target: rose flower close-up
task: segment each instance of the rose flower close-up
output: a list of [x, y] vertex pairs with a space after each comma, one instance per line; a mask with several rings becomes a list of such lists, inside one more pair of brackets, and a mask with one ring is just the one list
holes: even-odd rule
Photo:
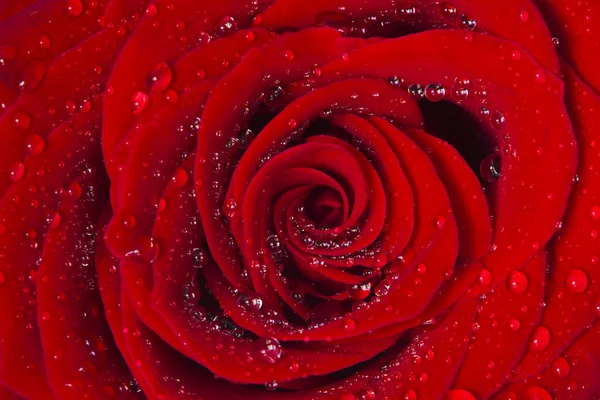
[[600, 400], [600, 2], [596, 0], [179, 0], [0, 0], [0, 400]]

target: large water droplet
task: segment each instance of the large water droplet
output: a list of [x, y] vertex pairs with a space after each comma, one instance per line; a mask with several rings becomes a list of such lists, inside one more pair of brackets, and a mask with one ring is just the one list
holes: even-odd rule
[[152, 88], [151, 89], [152, 93], [158, 93], [162, 92], [167, 89], [170, 84], [172, 80], [172, 71], [170, 67], [167, 63], [159, 63], [151, 70], [150, 75], [150, 80], [152, 84]]
[[66, 11], [68, 16], [71, 17], [76, 17], [82, 14], [83, 10], [83, 5], [81, 0], [66, 0]]
[[281, 345], [277, 339], [273, 338], [262, 338], [257, 341], [257, 343], [260, 359], [267, 363], [272, 364], [276, 363], [281, 357], [282, 353], [282, 349]]
[[371, 289], [371, 282], [366, 282], [364, 283], [352, 284], [347, 286], [346, 290], [350, 298], [357, 300], [362, 300], [369, 296]]
[[567, 377], [570, 371], [570, 365], [568, 361], [563, 357], [559, 357], [553, 361], [551, 365], [551, 370], [554, 375], [559, 378], [563, 378]]
[[174, 173], [172, 179], [173, 185], [177, 188], [183, 188], [187, 183], [189, 178], [187, 172], [182, 168], [178, 168]]
[[12, 116], [12, 120], [14, 127], [18, 129], [19, 130], [26, 130], [30, 127], [31, 123], [31, 118], [29, 114], [23, 111], [15, 111]]
[[581, 293], [585, 291], [587, 287], [588, 283], [588, 276], [583, 270], [579, 269], [573, 269], [568, 275], [565, 280], [565, 284], [568, 290], [572, 293]]
[[36, 134], [31, 134], [26, 137], [25, 142], [26, 152], [28, 156], [35, 156], [40, 154], [44, 150], [45, 146], [45, 141], [40, 135]]
[[139, 115], [143, 113], [150, 105], [150, 98], [145, 92], [138, 91], [131, 97], [132, 110], [135, 115]]
[[9, 178], [10, 182], [15, 183], [19, 182], [23, 177], [25, 172], [25, 165], [22, 161], [17, 161], [12, 164], [11, 165], [9, 169]]
[[440, 13], [443, 17], [450, 18], [456, 17], [457, 13], [457, 9], [454, 5], [450, 3], [445, 2], [440, 5]]
[[206, 261], [206, 255], [203, 250], [199, 248], [196, 248], [192, 250], [192, 264], [194, 267], [199, 269], [203, 267]]
[[551, 336], [550, 331], [545, 326], [540, 326], [535, 329], [530, 345], [531, 350], [535, 352], [540, 352], [547, 348], [551, 340]]
[[476, 21], [467, 14], [461, 14], [457, 21], [457, 27], [460, 29], [473, 30], [475, 29], [477, 24]]
[[428, 84], [425, 89], [425, 96], [429, 101], [434, 102], [438, 102], [442, 100], [444, 98], [445, 94], [445, 89], [442, 84], [436, 83], [431, 83], [433, 84]]
[[497, 154], [491, 154], [482, 161], [480, 165], [480, 174], [483, 179], [487, 182], [492, 183], [496, 182], [499, 178], [501, 174], [501, 157]]
[[19, 88], [26, 92], [30, 92], [36, 89], [39, 85], [43, 79], [46, 71], [45, 67], [40, 61], [34, 60], [26, 64], [23, 68], [19, 76], [18, 83]]
[[465, 390], [459, 389], [454, 389], [449, 391], [448, 391], [446, 395], [446, 400], [476, 400], [475, 396], [469, 392]]
[[421, 100], [425, 95], [425, 91], [421, 84], [413, 84], [408, 87], [408, 93], [411, 99], [415, 100], [416, 101]]
[[259, 295], [254, 293], [245, 293], [240, 296], [239, 300], [239, 304], [244, 308], [249, 311], [255, 312], [260, 310], [263, 306], [263, 302]]
[[525, 292], [528, 286], [528, 280], [527, 276], [523, 273], [519, 271], [514, 271], [510, 274], [508, 282], [509, 288], [513, 293], [517, 294], [521, 294]]

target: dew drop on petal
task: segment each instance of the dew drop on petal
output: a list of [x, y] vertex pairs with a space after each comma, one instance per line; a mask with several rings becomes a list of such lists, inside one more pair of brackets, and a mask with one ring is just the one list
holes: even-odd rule
[[521, 324], [519, 320], [515, 318], [511, 318], [508, 323], [509, 327], [512, 331], [516, 331], [520, 329]]
[[454, 389], [449, 391], [448, 391], [445, 398], [447, 400], [476, 400], [475, 396], [469, 392], [465, 390], [459, 389]]
[[22, 161], [17, 161], [12, 164], [11, 165], [9, 169], [9, 178], [10, 182], [15, 183], [19, 182], [23, 177], [25, 173], [25, 165]]
[[510, 291], [516, 294], [520, 294], [524, 293], [527, 289], [528, 285], [528, 280], [527, 276], [523, 273], [519, 271], [513, 271], [510, 275], [508, 280], [508, 284]]
[[351, 299], [358, 300], [362, 300], [369, 296], [371, 289], [371, 282], [364, 282], [366, 283], [351, 284], [347, 285], [346, 291]]
[[445, 2], [440, 5], [440, 13], [443, 17], [450, 18], [456, 17], [457, 11], [456, 7], [453, 4]]
[[245, 293], [240, 296], [239, 301], [240, 306], [244, 308], [249, 311], [255, 312], [260, 310], [263, 306], [263, 302], [261, 298], [258, 294], [252, 293]]
[[144, 92], [139, 91], [134, 93], [131, 99], [131, 102], [133, 114], [138, 115], [142, 114], [146, 110], [147, 110], [150, 105], [150, 97]]
[[545, 83], [547, 79], [547, 75], [545, 71], [544, 70], [540, 68], [541, 69], [536, 69], [534, 72], [534, 81], [539, 84], [541, 84]]
[[50, 47], [51, 43], [50, 37], [48, 35], [44, 34], [40, 36], [38, 40], [38, 46], [42, 49], [47, 49]]
[[445, 94], [445, 89], [442, 84], [436, 83], [431, 83], [433, 84], [428, 84], [425, 89], [425, 96], [429, 101], [434, 102], [438, 102], [442, 100], [444, 98]]
[[31, 123], [31, 118], [29, 114], [23, 111], [17, 111], [13, 113], [12, 117], [12, 121], [15, 128], [19, 130], [26, 130], [30, 127]]
[[411, 99], [415, 100], [416, 101], [421, 100], [425, 95], [425, 91], [423, 87], [419, 84], [413, 84], [408, 87], [408, 93]]
[[537, 386], [533, 386], [526, 389], [523, 398], [525, 400], [553, 400], [553, 397], [546, 390], [541, 387]]
[[532, 339], [530, 343], [530, 349], [535, 352], [540, 352], [547, 348], [550, 342], [551, 336], [550, 331], [546, 327], [542, 326], [538, 326], [535, 330]]
[[495, 112], [490, 115], [490, 122], [492, 126], [496, 129], [498, 129], [502, 128], [505, 122], [505, 118], [504, 114], [498, 111]]
[[482, 269], [479, 276], [478, 281], [481, 286], [487, 286], [491, 283], [492, 277], [491, 273], [490, 271], [486, 269]]
[[470, 30], [474, 30], [475, 29], [477, 24], [475, 20], [467, 14], [461, 14], [457, 21], [457, 27], [460, 29]]
[[177, 188], [183, 188], [187, 183], [189, 178], [187, 172], [182, 168], [177, 168], [174, 173], [172, 179], [172, 181], [173, 185]]
[[261, 360], [267, 363], [272, 364], [276, 363], [281, 357], [282, 353], [282, 349], [281, 345], [277, 339], [273, 338], [261, 338], [257, 340], [258, 352]]
[[206, 261], [206, 255], [203, 250], [199, 248], [196, 248], [192, 250], [192, 264], [195, 268], [199, 269], [203, 267], [203, 266]]
[[68, 16], [73, 18], [78, 16], [82, 14], [83, 10], [83, 5], [81, 0], [66, 0], [66, 11]]
[[559, 357], [553, 361], [551, 365], [551, 370], [554, 376], [561, 379], [567, 377], [570, 371], [570, 365], [568, 361], [563, 357]]
[[165, 91], [170, 84], [172, 80], [172, 70], [167, 63], [159, 63], [153, 67], [150, 73], [150, 80], [152, 85], [151, 89], [152, 93], [159, 93]]
[[345, 319], [342, 324], [344, 331], [349, 332], [353, 332], [356, 328], [356, 323], [354, 320], [350, 319]]
[[491, 154], [482, 161], [480, 165], [480, 174], [483, 179], [487, 182], [492, 183], [496, 182], [499, 178], [501, 174], [501, 165], [500, 161], [501, 159], [498, 154]]
[[565, 284], [568, 291], [572, 293], [577, 293], [575, 294], [581, 293], [585, 291], [588, 285], [588, 276], [583, 270], [579, 269], [575, 269], [570, 271], [565, 280]]
[[35, 90], [40, 84], [44, 78], [46, 74], [46, 68], [40, 61], [34, 60], [27, 63], [23, 68], [19, 76], [18, 81], [19, 88], [26, 92], [31, 92]]

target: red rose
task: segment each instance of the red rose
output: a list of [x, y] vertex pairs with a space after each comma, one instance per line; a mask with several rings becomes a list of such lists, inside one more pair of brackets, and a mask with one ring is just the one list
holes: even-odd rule
[[597, 231], [600, 227], [599, 133], [600, 128], [599, 3], [583, 0], [413, 2], [401, 3], [391, 0], [195, 0], [3, 0], [0, 6], [0, 399], [299, 399], [600, 399], [600, 300]]

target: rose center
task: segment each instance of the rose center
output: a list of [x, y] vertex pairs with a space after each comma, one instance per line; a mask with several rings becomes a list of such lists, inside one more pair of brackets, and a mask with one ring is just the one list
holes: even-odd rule
[[308, 197], [305, 204], [305, 211], [308, 218], [312, 220], [316, 227], [328, 229], [341, 225], [344, 219], [344, 207], [342, 198], [339, 193], [330, 188], [324, 187], [315, 189]]

